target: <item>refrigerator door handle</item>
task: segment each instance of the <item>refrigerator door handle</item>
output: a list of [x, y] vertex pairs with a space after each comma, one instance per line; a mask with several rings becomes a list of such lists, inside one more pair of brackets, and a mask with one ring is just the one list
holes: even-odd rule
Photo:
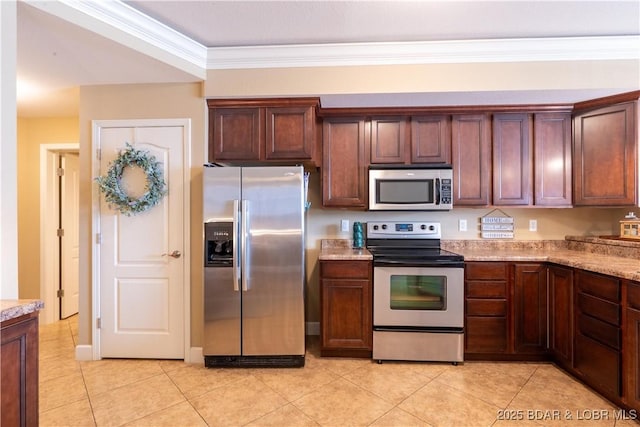
[[239, 216], [239, 200], [233, 200], [233, 222], [232, 241], [233, 249], [232, 262], [233, 278], [232, 276], [234, 291], [238, 292], [240, 289], [239, 281], [240, 275], [239, 249], [238, 240]]
[[242, 222], [241, 231], [241, 262], [242, 276], [241, 274], [242, 291], [248, 291], [249, 289], [250, 263], [251, 264], [249, 247], [250, 239], [250, 219], [249, 200], [242, 200], [241, 224]]

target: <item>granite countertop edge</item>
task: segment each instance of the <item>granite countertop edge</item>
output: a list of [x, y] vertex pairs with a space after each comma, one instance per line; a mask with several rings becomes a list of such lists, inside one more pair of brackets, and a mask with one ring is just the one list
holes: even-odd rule
[[38, 311], [44, 308], [44, 304], [42, 300], [28, 299], [20, 299], [18, 300], [0, 300], [0, 322], [2, 322]]

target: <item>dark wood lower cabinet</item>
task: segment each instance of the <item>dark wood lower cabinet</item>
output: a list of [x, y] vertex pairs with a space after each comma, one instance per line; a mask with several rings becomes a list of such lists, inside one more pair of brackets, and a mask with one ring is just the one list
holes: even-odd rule
[[3, 427], [24, 426], [38, 426], [39, 419], [38, 394], [38, 313], [36, 312], [3, 322], [0, 326], [0, 371], [1, 375], [0, 392], [1, 407], [0, 414], [0, 423]]
[[555, 361], [562, 367], [569, 370], [573, 370], [573, 338], [574, 334], [573, 319], [573, 269], [552, 265], [548, 270], [549, 314], [549, 349]]
[[584, 381], [608, 398], [618, 401], [622, 397], [621, 324], [621, 287], [619, 279], [595, 273], [577, 270], [575, 276], [575, 316], [574, 363], [575, 373]]
[[540, 263], [513, 264], [514, 274], [513, 289], [514, 353], [543, 354], [547, 352], [547, 289], [546, 266]]
[[623, 344], [623, 362], [624, 382], [623, 386], [624, 394], [624, 402], [631, 408], [635, 410], [637, 415], [640, 416], [640, 283], [634, 282], [627, 282], [627, 291], [626, 318], [624, 326], [625, 334]]
[[372, 322], [372, 266], [371, 261], [320, 261], [321, 313], [321, 356], [361, 357], [370, 358], [372, 354]]

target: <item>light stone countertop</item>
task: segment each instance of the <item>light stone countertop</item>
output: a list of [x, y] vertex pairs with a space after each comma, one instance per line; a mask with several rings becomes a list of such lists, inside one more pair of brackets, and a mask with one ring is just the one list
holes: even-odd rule
[[44, 308], [44, 304], [42, 300], [24, 299], [20, 300], [0, 300], [0, 323], [9, 320], [38, 311]]
[[[470, 241], [442, 241], [442, 248], [463, 255], [465, 261], [547, 262], [636, 281], [640, 281], [640, 242], [617, 241], [613, 239], [585, 236], [567, 236], [566, 241], [484, 241], [480, 240]], [[320, 260], [351, 260], [372, 259], [371, 253], [365, 249], [352, 249], [352, 240], [344, 239], [328, 239], [321, 242]]]

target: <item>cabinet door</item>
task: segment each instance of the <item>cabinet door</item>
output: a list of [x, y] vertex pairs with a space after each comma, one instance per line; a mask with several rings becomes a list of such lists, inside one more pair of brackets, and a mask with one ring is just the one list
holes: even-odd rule
[[529, 205], [532, 201], [532, 163], [531, 128], [530, 124], [531, 116], [527, 114], [495, 114], [493, 120], [493, 205]]
[[572, 202], [572, 171], [571, 156], [572, 149], [571, 134], [571, 120], [570, 113], [540, 113], [535, 115], [534, 120], [535, 198], [534, 205], [543, 206], [570, 206]]
[[262, 122], [263, 118], [261, 108], [210, 108], [210, 135], [209, 158], [211, 162], [229, 160], [260, 160], [264, 135]]
[[637, 121], [636, 102], [629, 102], [599, 109], [576, 115], [574, 119], [574, 147], [573, 160], [574, 206], [628, 206], [636, 204], [636, 157]]
[[310, 106], [293, 106], [289, 107], [265, 107], [266, 124], [265, 155], [266, 160], [312, 159], [314, 154], [316, 133], [315, 126], [315, 108]]
[[39, 413], [38, 408], [38, 323], [37, 312], [3, 323], [0, 329], [0, 370], [1, 374], [0, 391], [1, 410], [0, 415], [0, 426], [38, 426]]
[[453, 180], [454, 206], [486, 206], [490, 204], [491, 194], [490, 182], [491, 174], [491, 130], [489, 126], [489, 116], [481, 114], [476, 115], [454, 115], [452, 119], [452, 162], [454, 176]]
[[551, 266], [549, 269], [548, 281], [549, 285], [549, 330], [550, 334], [549, 341], [549, 346], [555, 360], [563, 367], [567, 369], [572, 368], [573, 362], [573, 337], [574, 333], [573, 322], [573, 270], [568, 268], [564, 268], [557, 266]]
[[369, 131], [363, 118], [333, 118], [324, 120], [323, 127], [323, 170], [322, 179], [323, 207], [350, 207], [365, 208], [367, 204], [367, 171], [368, 163], [366, 159], [366, 149]]
[[371, 163], [406, 163], [406, 148], [409, 144], [408, 119], [405, 117], [380, 117], [371, 120]]
[[542, 264], [536, 263], [532, 264], [514, 264], [514, 295], [513, 299], [514, 321], [514, 352], [519, 353], [546, 353], [547, 333], [547, 299], [546, 270]]
[[640, 411], [640, 310], [627, 307], [626, 314], [625, 336], [624, 347], [623, 364], [625, 371], [624, 377], [625, 379], [625, 402], [633, 409]]
[[322, 339], [323, 347], [339, 349], [371, 349], [372, 339], [371, 298], [370, 287], [367, 280], [356, 280], [324, 279], [322, 283], [322, 313], [323, 317], [322, 332]]
[[411, 163], [451, 163], [451, 120], [449, 116], [445, 115], [429, 115], [425, 116], [413, 116], [411, 119]]

